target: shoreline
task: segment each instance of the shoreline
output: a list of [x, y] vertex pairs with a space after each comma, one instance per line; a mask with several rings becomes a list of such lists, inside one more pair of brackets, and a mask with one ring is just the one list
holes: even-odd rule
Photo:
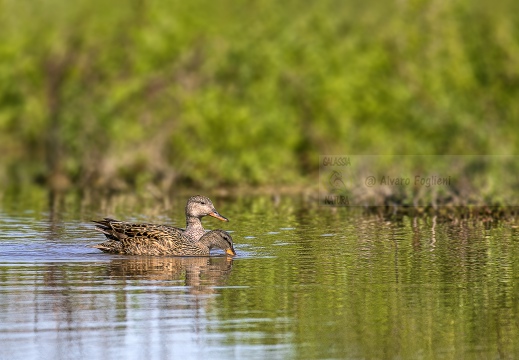
[[265, 198], [276, 206], [286, 202], [299, 202], [303, 207], [314, 211], [318, 209], [325, 211], [360, 211], [368, 215], [374, 215], [390, 220], [405, 217], [436, 217], [440, 220], [455, 221], [462, 219], [477, 219], [487, 222], [499, 220], [519, 218], [519, 205], [506, 205], [496, 201], [491, 203], [481, 201], [477, 202], [470, 198], [465, 199], [448, 197], [436, 199], [436, 203], [430, 202], [411, 204], [405, 194], [400, 197], [393, 193], [379, 196], [375, 203], [366, 201], [362, 203], [351, 203], [338, 206], [321, 202], [318, 186], [288, 186], [283, 186], [265, 186], [251, 187], [247, 186], [233, 187], [221, 187], [209, 190], [195, 189], [191, 187], [179, 187], [172, 191], [167, 192], [151, 191], [123, 191], [107, 193], [90, 189], [81, 189], [71, 188], [65, 191], [53, 193], [49, 188], [41, 186], [32, 186], [15, 189], [5, 189], [0, 194], [0, 203], [11, 203], [15, 204], [26, 201], [40, 201], [42, 205], [46, 202], [52, 207], [67, 204], [79, 203], [83, 206], [89, 207], [98, 202], [102, 208], [110, 203], [117, 204], [124, 204], [132, 206], [138, 203], [146, 203], [153, 207], [170, 208], [172, 203], [196, 194], [202, 194], [215, 199], [237, 199], [241, 198], [247, 201], [256, 198]]

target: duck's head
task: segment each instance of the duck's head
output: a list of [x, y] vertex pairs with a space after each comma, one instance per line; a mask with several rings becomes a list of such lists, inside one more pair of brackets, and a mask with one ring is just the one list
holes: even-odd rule
[[199, 195], [189, 197], [186, 207], [186, 217], [195, 217], [200, 218], [208, 215], [216, 218], [222, 221], [229, 221], [227, 218], [219, 214], [215, 208], [211, 200], [207, 197]]
[[223, 230], [212, 230], [203, 235], [200, 241], [209, 247], [209, 249], [214, 248], [218, 248], [224, 250], [228, 256], [229, 255], [233, 256], [237, 254], [236, 253], [233, 246], [233, 242], [232, 238], [230, 234]]

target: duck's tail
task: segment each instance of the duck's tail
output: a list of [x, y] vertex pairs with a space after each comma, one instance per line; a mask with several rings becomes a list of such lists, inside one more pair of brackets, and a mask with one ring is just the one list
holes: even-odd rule
[[111, 253], [121, 253], [122, 251], [122, 243], [119, 241], [113, 240], [109, 240], [103, 243], [94, 245], [90, 245], [89, 247], [98, 249], [104, 252]]
[[[93, 220], [93, 222], [97, 224], [95, 228], [98, 231], [102, 232], [108, 239], [113, 240], [119, 241], [120, 239], [116, 236], [117, 232], [112, 228], [111, 223], [114, 222], [118, 222], [120, 221], [110, 218], [105, 218], [102, 220]], [[95, 245], [94, 247], [100, 246], [105, 244], [107, 243], [102, 243], [104, 244]], [[98, 248], [102, 250], [104, 250], [99, 247]]]

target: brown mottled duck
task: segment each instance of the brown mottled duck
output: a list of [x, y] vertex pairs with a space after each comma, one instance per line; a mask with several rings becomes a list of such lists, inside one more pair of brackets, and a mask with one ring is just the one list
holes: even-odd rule
[[[186, 220], [186, 228], [184, 229], [166, 225], [142, 224], [125, 223], [127, 227], [137, 226], [153, 227], [162, 231], [179, 231], [183, 234], [185, 238], [194, 242], [198, 241], [206, 232], [201, 223], [201, 218], [208, 215], [223, 221], [229, 221], [228, 219], [217, 212], [211, 200], [207, 197], [200, 195], [189, 197], [185, 208]], [[120, 247], [121, 243], [114, 238], [112, 238], [107, 235], [107, 237], [115, 241], [108, 246], [114, 249]], [[113, 219], [105, 218], [105, 220], [111, 220]], [[114, 220], [112, 220], [118, 222], [120, 221]]]
[[209, 256], [211, 248], [219, 248], [225, 251], [229, 255], [236, 255], [231, 236], [226, 232], [222, 230], [215, 230], [207, 232], [196, 242], [193, 241], [186, 237], [184, 232], [177, 228], [163, 225], [147, 224], [135, 224], [119, 221], [112, 219], [106, 218], [103, 220], [95, 221], [97, 224], [96, 229], [104, 234], [109, 240], [103, 243], [91, 246], [105, 252], [132, 255], [156, 255], [191, 256]]

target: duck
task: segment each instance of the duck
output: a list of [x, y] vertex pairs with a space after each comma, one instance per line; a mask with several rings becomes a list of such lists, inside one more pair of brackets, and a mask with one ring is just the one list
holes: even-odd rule
[[144, 255], [159, 256], [163, 255], [178, 256], [210, 256], [210, 249], [217, 248], [224, 250], [226, 254], [232, 256], [236, 255], [231, 235], [223, 230], [214, 230], [207, 232], [196, 242], [191, 241], [180, 229], [165, 225], [145, 224], [134, 224], [113, 219], [106, 218], [99, 221], [95, 221], [97, 224], [96, 229], [104, 234], [109, 240], [103, 243], [91, 246], [107, 253], [113, 253], [131, 255]]
[[[124, 228], [137, 228], [144, 227], [152, 229], [156, 231], [168, 233], [169, 231], [174, 232], [179, 231], [188, 241], [197, 242], [206, 232], [201, 222], [201, 218], [205, 216], [211, 216], [223, 221], [228, 222], [229, 220], [218, 212], [215, 208], [213, 203], [208, 197], [200, 195], [190, 196], [185, 206], [186, 222], [186, 228], [184, 229], [167, 225], [162, 225], [146, 223], [135, 223], [125, 222], [109, 218], [105, 218], [100, 221], [93, 221], [99, 225], [106, 226], [113, 222], [124, 224]], [[108, 247], [114, 250], [114, 252], [122, 246], [120, 241], [116, 238], [104, 232], [106, 237], [111, 240], [104, 243], [105, 247]], [[99, 230], [99, 226], [95, 228]]]

